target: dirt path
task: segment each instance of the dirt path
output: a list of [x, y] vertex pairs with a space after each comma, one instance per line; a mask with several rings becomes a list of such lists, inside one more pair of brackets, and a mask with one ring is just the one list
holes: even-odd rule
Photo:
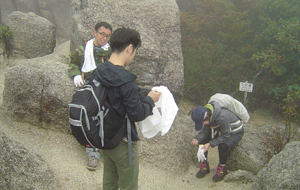
[[[58, 180], [62, 190], [68, 189], [79, 190], [87, 189], [92, 190], [101, 189], [102, 185], [102, 161], [95, 172], [88, 171], [85, 167], [87, 160], [84, 147], [80, 146], [71, 135], [58, 132], [44, 130], [27, 124], [15, 122], [7, 118], [0, 118], [0, 130], [4, 132], [9, 138], [18, 142], [32, 152], [39, 154], [48, 164], [53, 171]], [[209, 175], [202, 179], [197, 179], [195, 176], [198, 168], [192, 164], [187, 172], [180, 174], [168, 173], [155, 166], [146, 163], [141, 160], [140, 166], [139, 185], [141, 190], [184, 190], [201, 189], [205, 190], [210, 189], [229, 189], [231, 190], [250, 189], [250, 186], [241, 184], [220, 182], [216, 183], [212, 182], [212, 177], [215, 173], [213, 170]], [[210, 163], [212, 167], [217, 165], [217, 159], [216, 147], [210, 151]]]

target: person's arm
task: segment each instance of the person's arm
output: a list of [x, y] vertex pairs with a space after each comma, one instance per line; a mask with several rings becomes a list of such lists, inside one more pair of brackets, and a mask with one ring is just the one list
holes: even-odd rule
[[69, 61], [68, 71], [69, 77], [73, 79], [75, 75], [80, 75], [82, 74], [81, 70], [84, 58], [84, 48], [85, 47], [81, 46], [74, 52], [70, 52]]
[[161, 93], [151, 91], [145, 98], [141, 99], [140, 98], [138, 92], [138, 88], [136, 87], [134, 82], [130, 83], [128, 83], [122, 86], [121, 89], [123, 99], [123, 103], [125, 107], [125, 110], [130, 120], [134, 122], [138, 122], [143, 120], [150, 115], [153, 115], [152, 110], [155, 105], [153, 99], [157, 99], [154, 101], [158, 101], [159, 95]]
[[207, 138], [210, 134], [210, 130], [211, 130], [209, 126], [210, 125], [205, 125], [200, 132], [193, 138], [195, 139], [199, 142], [198, 143], [202, 141]]
[[147, 88], [137, 87], [138, 92], [140, 99], [141, 100], [142, 100], [148, 95], [151, 90]]

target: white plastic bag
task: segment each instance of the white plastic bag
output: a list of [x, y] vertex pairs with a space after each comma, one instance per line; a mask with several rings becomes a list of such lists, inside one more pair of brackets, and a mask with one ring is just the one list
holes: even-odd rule
[[160, 86], [158, 87], [154, 87], [151, 89], [155, 89], [161, 93], [159, 101], [155, 103], [155, 107], [153, 109], [153, 115], [152, 115], [148, 117], [144, 120], [140, 122], [139, 123], [139, 127], [140, 125], [142, 135], [146, 138], [151, 138], [155, 136], [160, 131], [162, 136], [166, 134], [168, 132], [172, 125], [178, 110], [178, 107], [175, 101], [173, 96], [166, 86]]
[[197, 153], [198, 161], [198, 162], [202, 162], [206, 160], [206, 157], [205, 157], [202, 147], [205, 145], [199, 145], [199, 148]]
[[155, 108], [154, 106], [153, 111], [153, 115], [149, 116], [144, 120], [140, 122], [139, 121], [139, 125], [141, 130], [142, 135], [146, 138], [151, 138], [155, 136], [159, 131], [160, 133], [160, 126], [161, 116], [156, 106]]

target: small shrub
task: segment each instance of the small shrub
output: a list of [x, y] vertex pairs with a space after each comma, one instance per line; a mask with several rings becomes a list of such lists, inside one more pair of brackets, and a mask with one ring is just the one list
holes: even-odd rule
[[287, 143], [287, 140], [282, 129], [280, 127], [276, 126], [274, 129], [270, 130], [270, 132], [265, 136], [263, 142], [262, 140], [262, 145], [266, 148], [268, 161], [269, 160], [275, 155], [282, 151]]
[[281, 109], [284, 117], [284, 121], [285, 125], [284, 129], [277, 127], [270, 131], [262, 143], [266, 148], [267, 150], [267, 155], [270, 160], [274, 155], [275, 155], [282, 151], [286, 144], [290, 142], [292, 140], [299, 140], [299, 129], [295, 126], [291, 125], [294, 123], [298, 123], [299, 122], [300, 114], [300, 88], [298, 84], [293, 84], [295, 85], [290, 85], [288, 88], [288, 92], [286, 98], [283, 99], [284, 104]]
[[0, 27], [0, 43], [2, 44], [3, 52], [3, 56], [9, 58], [10, 55], [12, 51], [12, 46], [11, 41], [13, 37], [13, 35], [11, 31], [10, 31], [8, 26], [6, 25], [4, 25]]

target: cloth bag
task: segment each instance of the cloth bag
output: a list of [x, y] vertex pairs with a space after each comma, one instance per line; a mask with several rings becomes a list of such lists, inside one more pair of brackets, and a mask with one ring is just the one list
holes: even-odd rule
[[247, 110], [243, 104], [231, 96], [226, 94], [216, 93], [216, 94], [212, 96], [208, 102], [208, 103], [213, 101], [218, 102], [220, 106], [228, 109], [231, 111], [241, 119], [245, 122], [248, 122], [250, 118], [250, 115], [249, 115]]
[[171, 92], [169, 91], [167, 87], [163, 86], [157, 86], [152, 88], [152, 90], [156, 90], [160, 92], [162, 92], [161, 93], [159, 101], [155, 103], [155, 107], [153, 109], [153, 115], [149, 116], [144, 120], [139, 122], [139, 124], [141, 131], [142, 135], [146, 138], [151, 138], [158, 134], [157, 133], [161, 132], [161, 136], [163, 136], [168, 132], [171, 127], [176, 116], [178, 111], [178, 107]]

